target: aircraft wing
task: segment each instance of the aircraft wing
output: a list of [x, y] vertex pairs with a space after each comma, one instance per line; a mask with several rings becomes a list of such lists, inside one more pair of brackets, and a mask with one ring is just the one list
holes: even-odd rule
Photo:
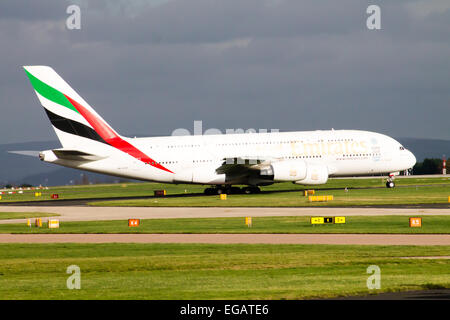
[[226, 158], [220, 167], [217, 168], [216, 171], [217, 174], [223, 174], [232, 175], [244, 173], [249, 171], [258, 170], [262, 164], [270, 163], [272, 159], [250, 158], [252, 157], [245, 158], [237, 157], [235, 158]]

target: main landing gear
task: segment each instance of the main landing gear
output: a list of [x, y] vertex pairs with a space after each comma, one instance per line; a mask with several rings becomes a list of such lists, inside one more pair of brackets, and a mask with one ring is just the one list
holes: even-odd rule
[[211, 195], [230, 194], [252, 194], [259, 193], [262, 191], [258, 188], [260, 187], [252, 186], [242, 188], [229, 186], [217, 186], [213, 188], [207, 188], [204, 190], [204, 194], [207, 195]]

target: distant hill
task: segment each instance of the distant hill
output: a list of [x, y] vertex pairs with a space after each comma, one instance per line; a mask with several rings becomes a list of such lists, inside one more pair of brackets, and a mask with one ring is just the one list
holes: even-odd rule
[[45, 141], [43, 142], [34, 142], [7, 144], [0, 145], [0, 187], [7, 184], [18, 185], [25, 183], [35, 185], [46, 185], [50, 186], [59, 185], [67, 185], [83, 181], [81, 174], [85, 174], [89, 182], [98, 183], [111, 183], [124, 180], [124, 179], [115, 177], [62, 167], [40, 161], [37, 157], [33, 157], [8, 153], [8, 151], [27, 150], [41, 151], [51, 149], [62, 148], [58, 141]]
[[[90, 182], [97, 183], [110, 183], [122, 181], [123, 179], [115, 177], [87, 172], [53, 165], [41, 161], [35, 157], [26, 156], [8, 153], [7, 151], [24, 150], [34, 150], [38, 151], [57, 148], [61, 147], [58, 141], [45, 141], [43, 142], [34, 142], [7, 144], [0, 145], [0, 186], [8, 184], [19, 185], [25, 183], [36, 185], [66, 185], [80, 182], [83, 178], [80, 174], [86, 174]], [[419, 162], [426, 158], [441, 158], [444, 154], [450, 158], [450, 140], [407, 138], [395, 138], [402, 144], [413, 152]]]

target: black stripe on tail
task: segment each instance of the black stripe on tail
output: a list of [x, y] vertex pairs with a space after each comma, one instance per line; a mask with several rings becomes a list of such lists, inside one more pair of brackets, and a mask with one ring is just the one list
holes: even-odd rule
[[105, 140], [93, 129], [88, 126], [72, 120], [65, 118], [53, 113], [45, 108], [44, 108], [53, 126], [62, 131], [67, 133], [76, 135], [93, 140], [107, 144]]

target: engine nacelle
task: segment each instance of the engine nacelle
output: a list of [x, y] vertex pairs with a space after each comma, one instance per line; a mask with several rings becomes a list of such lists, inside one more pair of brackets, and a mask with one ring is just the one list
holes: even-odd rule
[[321, 165], [312, 164], [308, 164], [307, 166], [307, 170], [306, 177], [302, 179], [295, 181], [296, 184], [307, 185], [315, 185], [324, 184], [327, 182], [328, 178], [329, 175], [327, 166]]
[[265, 167], [261, 168], [260, 173], [260, 177], [272, 180], [277, 182], [284, 181], [295, 181], [305, 179], [307, 175], [307, 168], [305, 162], [301, 161], [288, 160], [284, 161], [275, 162]]

